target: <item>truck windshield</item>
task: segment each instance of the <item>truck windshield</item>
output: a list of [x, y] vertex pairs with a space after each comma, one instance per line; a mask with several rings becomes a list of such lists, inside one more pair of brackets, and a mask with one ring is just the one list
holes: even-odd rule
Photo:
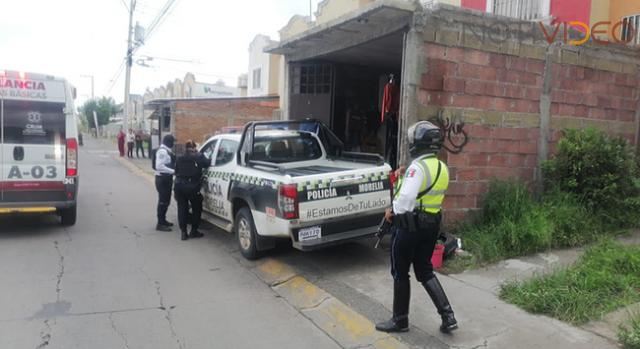
[[282, 134], [277, 134], [261, 135], [257, 132], [253, 150], [251, 160], [278, 163], [283, 163], [305, 161], [317, 159], [322, 156], [322, 150], [317, 140], [312, 134], [305, 132], [293, 132], [289, 131]]

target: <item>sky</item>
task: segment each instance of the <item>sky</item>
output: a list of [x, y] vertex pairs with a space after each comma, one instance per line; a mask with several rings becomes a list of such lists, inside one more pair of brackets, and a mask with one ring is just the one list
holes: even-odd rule
[[[118, 103], [124, 100], [124, 70], [117, 74], [126, 54], [129, 0], [21, 0], [17, 1], [3, 1], [0, 25], [0, 69], [49, 74], [66, 78], [78, 89], [78, 105], [91, 96], [91, 76], [93, 76], [95, 96], [112, 96]], [[294, 14], [309, 15], [309, 0], [176, 0], [164, 20], [149, 37], [146, 43], [137, 50], [134, 61], [150, 56], [156, 59], [147, 62], [148, 68], [133, 63], [131, 79], [131, 94], [143, 94], [147, 87], [154, 88], [184, 77], [187, 72], [194, 72], [197, 81], [213, 83], [222, 78], [227, 85], [236, 86], [238, 75], [248, 72], [248, 46], [256, 34], [266, 34], [277, 40], [279, 31]], [[143, 27], [148, 27], [168, 0], [137, 0], [133, 18]], [[314, 11], [318, 0], [312, 0]]]

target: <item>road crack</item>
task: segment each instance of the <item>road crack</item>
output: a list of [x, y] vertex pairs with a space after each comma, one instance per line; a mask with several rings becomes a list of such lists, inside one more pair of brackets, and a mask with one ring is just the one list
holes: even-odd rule
[[171, 306], [167, 308], [164, 303], [164, 298], [161, 291], [161, 287], [159, 281], [154, 281], [156, 287], [156, 291], [159, 298], [159, 302], [160, 304], [159, 309], [165, 312], [165, 318], [168, 322], [171, 334], [174, 339], [175, 339], [179, 349], [185, 349], [186, 347], [182, 342], [177, 334], [173, 321], [171, 310], [176, 308], [175, 306]]
[[116, 327], [115, 322], [113, 318], [113, 313], [110, 313], [108, 317], [110, 321], [111, 325], [111, 326], [116, 334], [121, 338], [126, 349], [130, 349], [130, 347], [126, 338], [124, 334], [119, 331]]
[[42, 349], [48, 346], [51, 339], [51, 332], [52, 330], [50, 324], [49, 326], [49, 321], [48, 319], [44, 321], [44, 322], [46, 329], [40, 332], [41, 342], [36, 348], [37, 349]]
[[318, 308], [319, 307], [324, 303], [329, 300], [333, 298], [332, 296], [327, 296], [322, 299], [316, 304], [311, 306], [300, 308], [300, 311], [306, 311]]
[[58, 241], [54, 241], [54, 246], [56, 250], [59, 257], [58, 266], [59, 264], [59, 270], [57, 275], [56, 292], [56, 302], [60, 302], [61, 286], [62, 279], [64, 275], [65, 271], [64, 258], [60, 250]]

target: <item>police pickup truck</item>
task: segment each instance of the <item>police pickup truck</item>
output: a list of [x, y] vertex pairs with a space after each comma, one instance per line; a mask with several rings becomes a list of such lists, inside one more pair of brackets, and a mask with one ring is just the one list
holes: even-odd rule
[[322, 123], [315, 121], [283, 121], [279, 122], [254, 122], [247, 124], [241, 134], [223, 134], [212, 137], [200, 148], [201, 152], [211, 160], [211, 166], [206, 173], [203, 186], [203, 218], [226, 231], [235, 233], [242, 255], [249, 259], [257, 258], [260, 252], [272, 248], [277, 238], [290, 238], [295, 248], [302, 250], [310, 250], [374, 234], [385, 210], [392, 203], [389, 179], [390, 166], [378, 155], [343, 151], [343, 143]]

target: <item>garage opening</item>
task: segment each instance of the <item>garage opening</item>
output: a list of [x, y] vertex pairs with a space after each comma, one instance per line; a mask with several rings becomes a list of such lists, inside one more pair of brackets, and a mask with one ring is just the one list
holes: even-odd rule
[[289, 119], [315, 118], [327, 124], [346, 145], [347, 150], [381, 154], [395, 169], [397, 160], [398, 125], [400, 112], [401, 80], [403, 55], [404, 29], [375, 39], [365, 43], [310, 59], [289, 62]]

